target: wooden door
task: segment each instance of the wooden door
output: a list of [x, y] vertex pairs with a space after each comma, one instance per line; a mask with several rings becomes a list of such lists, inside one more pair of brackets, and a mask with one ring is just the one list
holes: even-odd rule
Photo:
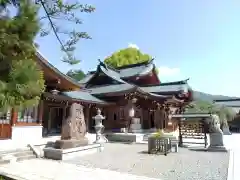
[[9, 111], [8, 113], [0, 114], [0, 139], [10, 139], [11, 137], [11, 125], [10, 121], [11, 117], [11, 113]]

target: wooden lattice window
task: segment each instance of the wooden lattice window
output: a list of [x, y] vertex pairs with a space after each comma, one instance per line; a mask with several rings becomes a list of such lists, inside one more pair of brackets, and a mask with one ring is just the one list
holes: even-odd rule
[[120, 119], [124, 119], [124, 108], [122, 107], [120, 107], [120, 110], [119, 115]]
[[27, 108], [23, 110], [18, 113], [18, 117], [17, 122], [32, 123], [36, 123], [38, 120], [38, 108], [36, 107], [29, 107], [31, 108]]
[[10, 124], [11, 115], [10, 110], [6, 113], [4, 113], [0, 112], [0, 124]]

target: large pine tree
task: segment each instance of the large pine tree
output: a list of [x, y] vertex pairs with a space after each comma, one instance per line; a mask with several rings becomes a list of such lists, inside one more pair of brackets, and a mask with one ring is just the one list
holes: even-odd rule
[[43, 74], [40, 69], [38, 69], [37, 65], [34, 60], [35, 56], [35, 49], [33, 46], [35, 37], [39, 31], [40, 28], [37, 16], [37, 9], [36, 5], [29, 0], [20, 0], [20, 3], [17, 9], [16, 15], [13, 17], [7, 14], [6, 7], [9, 7], [9, 1], [1, 0], [0, 9], [0, 78], [0, 109], [5, 110], [11, 107], [18, 107], [36, 104], [40, 98], [41, 93], [44, 92], [44, 85]]

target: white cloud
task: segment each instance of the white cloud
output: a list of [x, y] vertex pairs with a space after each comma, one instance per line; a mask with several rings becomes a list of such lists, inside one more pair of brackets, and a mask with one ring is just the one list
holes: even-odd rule
[[171, 68], [164, 66], [157, 68], [159, 69], [159, 73], [160, 77], [163, 76], [167, 77], [171, 76], [175, 76], [180, 75], [180, 69], [178, 68]]
[[130, 43], [129, 42], [128, 47], [138, 49], [139, 51], [139, 48], [136, 44]]

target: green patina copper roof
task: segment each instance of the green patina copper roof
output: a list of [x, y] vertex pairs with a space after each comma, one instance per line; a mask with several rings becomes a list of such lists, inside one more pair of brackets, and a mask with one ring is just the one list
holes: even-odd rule
[[126, 83], [125, 81], [121, 79], [121, 77], [119, 73], [109, 68], [103, 63], [102, 64], [100, 63], [99, 67], [103, 73], [115, 80], [119, 82], [120, 83]]
[[154, 69], [154, 65], [151, 63], [148, 64], [134, 67], [132, 67], [119, 69], [119, 73], [121, 78], [125, 78], [135, 76], [145, 75], [149, 73]]
[[176, 85], [172, 82], [170, 83], [166, 83], [162, 85], [161, 84], [156, 86], [137, 87], [137, 86], [130, 84], [129, 84], [125, 82], [124, 84], [106, 85], [87, 89], [89, 90], [91, 94], [104, 94], [112, 92], [119, 92], [126, 91], [130, 90], [134, 88], [138, 88], [140, 91], [148, 93], [152, 93], [152, 95], [155, 95], [163, 93], [163, 94], [167, 93], [182, 92], [188, 92], [190, 87], [189, 88], [188, 84], [179, 83], [179, 80]]
[[62, 92], [61, 94], [65, 96], [70, 97], [70, 98], [82, 101], [94, 103], [99, 104], [108, 104], [107, 102], [99, 99], [92, 95], [88, 92], [82, 91], [70, 91], [68, 92]]
[[127, 91], [132, 89], [136, 87], [132, 85], [125, 83], [127, 84], [123, 84], [109, 85], [99, 87], [91, 88], [88, 89], [91, 94], [105, 94], [113, 92], [117, 92], [115, 93]]
[[[150, 62], [146, 62], [137, 64], [129, 65], [118, 68], [115, 69], [108, 66], [102, 62], [101, 61], [99, 65], [102, 71], [103, 70], [106, 74], [111, 76], [112, 75], [113, 77], [118, 79], [119, 82], [120, 80], [121, 82], [122, 78], [126, 78], [134, 76], [138, 76], [145, 75], [151, 72], [154, 68], [155, 67], [152, 61], [148, 61]], [[88, 82], [94, 75], [94, 74], [98, 72], [98, 68], [96, 72], [92, 72], [86, 75], [86, 77], [82, 79], [79, 83], [84, 84]]]
[[112, 93], [130, 93], [131, 91], [138, 92], [144, 95], [148, 95], [147, 96], [159, 99], [165, 99], [169, 98], [169, 96], [161, 95], [153, 93], [150, 93], [143, 90], [143, 89], [133, 85], [129, 84], [119, 84], [115, 85], [111, 85], [99, 87], [94, 88], [90, 88], [87, 90], [91, 92], [90, 93], [94, 95], [98, 95]]
[[173, 85], [175, 84], [169, 85], [161, 85], [161, 84], [157, 86], [152, 86], [142, 87], [140, 88], [147, 92], [159, 93], [172, 92], [188, 92], [190, 87], [189, 88], [188, 84], [177, 84]]

